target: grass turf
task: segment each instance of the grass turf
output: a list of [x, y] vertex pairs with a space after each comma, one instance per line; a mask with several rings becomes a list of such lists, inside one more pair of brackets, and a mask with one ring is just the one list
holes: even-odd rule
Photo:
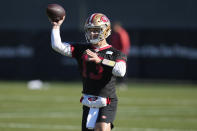
[[[81, 105], [79, 101], [81, 94], [81, 82], [50, 82], [40, 90], [29, 90], [27, 87], [27, 82], [6, 82], [0, 81], [0, 131], [48, 131], [52, 130], [79, 131], [81, 124]], [[123, 90], [117, 89], [119, 100], [118, 110], [115, 122], [114, 121], [115, 127], [114, 131], [197, 131], [197, 85], [184, 84], [148, 83], [129, 83], [129, 86], [127, 90]]]

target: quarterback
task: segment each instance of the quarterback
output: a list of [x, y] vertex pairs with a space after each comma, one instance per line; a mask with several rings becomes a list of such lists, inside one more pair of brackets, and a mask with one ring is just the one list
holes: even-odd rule
[[60, 28], [65, 18], [57, 22], [52, 22], [51, 41], [52, 48], [59, 53], [66, 56], [76, 59], [83, 83], [82, 96], [80, 101], [82, 105], [83, 112], [82, 119], [82, 131], [110, 131], [114, 127], [113, 122], [115, 118], [117, 107], [118, 100], [115, 87], [116, 77], [123, 77], [126, 72], [126, 62], [127, 60], [126, 55], [115, 49], [110, 45], [106, 42], [106, 38], [111, 34], [111, 26], [110, 21], [104, 14], [100, 13], [95, 13], [88, 17], [84, 25], [85, 35], [87, 40], [86, 44], [63, 42], [62, 43], [60, 33]]

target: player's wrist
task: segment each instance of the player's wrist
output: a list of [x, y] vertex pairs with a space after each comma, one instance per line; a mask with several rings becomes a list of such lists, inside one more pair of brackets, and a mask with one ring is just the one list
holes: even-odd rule
[[101, 60], [99, 57], [95, 59], [95, 63], [98, 64], [100, 64], [102, 60]]
[[53, 25], [52, 28], [55, 29], [60, 29], [60, 25]]
[[99, 64], [103, 61], [99, 58], [96, 63]]
[[111, 60], [105, 59], [104, 59], [101, 61], [102, 65], [103, 65], [111, 67], [114, 67], [116, 63], [116, 62]]

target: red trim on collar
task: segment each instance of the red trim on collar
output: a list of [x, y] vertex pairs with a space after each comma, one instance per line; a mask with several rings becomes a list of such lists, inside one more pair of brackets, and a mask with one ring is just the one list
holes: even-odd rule
[[[112, 45], [110, 45], [100, 48], [99, 49], [100, 52], [101, 51], [112, 47]], [[92, 46], [94, 50], [98, 49], [98, 48], [96, 48], [93, 46]]]
[[107, 49], [113, 46], [111, 45], [109, 45], [102, 48], [99, 48], [99, 51]]

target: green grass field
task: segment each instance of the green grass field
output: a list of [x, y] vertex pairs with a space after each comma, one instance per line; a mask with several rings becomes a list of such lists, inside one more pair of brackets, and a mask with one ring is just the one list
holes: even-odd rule
[[[0, 131], [57, 131], [61, 130], [68, 131], [80, 131], [81, 123], [81, 105], [79, 101], [81, 94], [81, 83], [53, 83], [55, 82], [49, 83], [49, 87], [45, 87], [41, 90], [28, 90], [26, 82], [4, 82], [0, 81]], [[183, 84], [161, 84], [145, 83], [141, 84], [135, 83], [130, 83], [128, 90], [116, 90], [119, 97], [119, 104], [116, 118], [114, 131], [197, 131], [197, 85]]]

